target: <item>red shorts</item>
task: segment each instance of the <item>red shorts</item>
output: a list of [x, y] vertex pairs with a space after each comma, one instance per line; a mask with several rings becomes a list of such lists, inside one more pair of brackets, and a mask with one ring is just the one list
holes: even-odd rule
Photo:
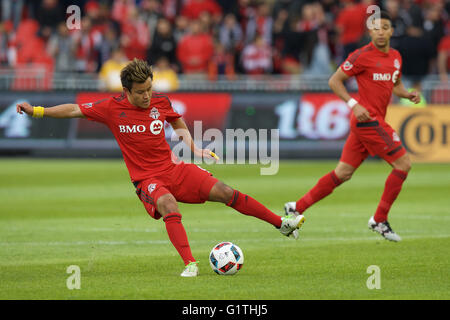
[[181, 163], [176, 165], [174, 169], [163, 176], [157, 176], [143, 180], [134, 184], [136, 188], [136, 193], [142, 202], [149, 215], [156, 219], [160, 219], [161, 215], [157, 210], [157, 200], [163, 195], [169, 193], [173, 195], [177, 201], [187, 203], [203, 203], [208, 200], [211, 189], [218, 181], [211, 173], [194, 164], [189, 164]]
[[376, 155], [388, 162], [391, 163], [403, 156], [406, 152], [396, 132], [383, 120], [375, 120], [377, 121], [363, 122], [352, 124], [351, 130], [343, 149], [340, 161], [351, 165], [356, 168], [366, 159], [369, 154], [373, 156]]

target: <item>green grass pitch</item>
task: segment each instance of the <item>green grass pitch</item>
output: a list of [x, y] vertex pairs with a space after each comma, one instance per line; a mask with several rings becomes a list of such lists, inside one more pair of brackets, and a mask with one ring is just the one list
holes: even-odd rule
[[[275, 228], [252, 217], [244, 216], [221, 204], [211, 203], [197, 205], [179, 204], [194, 256], [200, 261], [200, 276], [196, 278], [181, 278], [182, 261], [168, 240], [163, 221], [150, 219], [136, 195], [122, 160], [92, 160], [2, 159], [0, 163], [0, 299], [284, 299], [450, 299], [450, 164], [415, 164], [390, 214], [391, 225], [404, 240], [399, 243], [388, 242], [368, 229], [367, 222], [377, 206], [387, 176], [391, 169], [387, 164], [375, 161], [364, 163], [351, 180], [340, 187], [330, 196], [309, 209], [298, 241], [282, 237]], [[256, 198], [269, 208], [281, 215], [284, 202], [296, 200], [313, 186], [320, 177], [334, 168], [336, 161], [312, 162], [281, 162], [278, 174], [271, 176], [261, 176], [257, 165], [224, 165], [204, 166], [225, 183]], [[208, 258], [211, 248], [220, 241], [233, 241], [242, 248], [245, 258], [243, 269], [235, 276], [218, 276], [210, 268]], [[69, 265], [80, 266], [81, 289], [69, 290], [66, 285]], [[380, 267], [380, 289], [367, 288], [368, 267], [373, 265]]]

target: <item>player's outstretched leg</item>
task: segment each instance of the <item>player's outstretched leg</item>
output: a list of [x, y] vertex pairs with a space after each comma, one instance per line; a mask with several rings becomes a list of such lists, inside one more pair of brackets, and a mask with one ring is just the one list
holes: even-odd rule
[[286, 214], [290, 213], [297, 214], [301, 214], [312, 205], [321, 200], [333, 192], [334, 189], [340, 185], [343, 181], [339, 178], [334, 170], [320, 178], [315, 186], [311, 189], [301, 198], [295, 202], [290, 202], [286, 203], [285, 208]]
[[157, 203], [158, 210], [163, 217], [168, 235], [171, 242], [174, 246], [183, 260], [185, 268], [181, 274], [182, 277], [193, 277], [197, 276], [199, 272], [196, 260], [193, 256], [190, 247], [185, 229], [181, 221], [182, 216], [179, 212], [176, 200], [172, 194], [166, 194], [158, 198]]
[[350, 179], [356, 168], [348, 164], [343, 162], [339, 162], [335, 170], [332, 171], [320, 178], [315, 186], [311, 189], [301, 198], [295, 202], [287, 202], [284, 208], [286, 214], [291, 214], [298, 215], [303, 214], [304, 211], [317, 202], [321, 200], [333, 192], [333, 190], [344, 182]]
[[[318, 180], [317, 184], [311, 189], [301, 198], [295, 202], [286, 202], [284, 208], [286, 215], [303, 216], [304, 211], [317, 202], [321, 200], [333, 192], [334, 189], [344, 182], [350, 179], [356, 168], [344, 162], [340, 161], [335, 169]], [[298, 238], [298, 232], [296, 229], [293, 233], [294, 238]]]
[[281, 231], [281, 233], [286, 236], [291, 236], [294, 230], [298, 229], [304, 221], [304, 217], [297, 217], [293, 215], [286, 217], [279, 216], [272, 212], [259, 202], [250, 196], [233, 189], [222, 182], [218, 181], [210, 191], [209, 200], [214, 201], [221, 202], [245, 215], [252, 216], [269, 223]]

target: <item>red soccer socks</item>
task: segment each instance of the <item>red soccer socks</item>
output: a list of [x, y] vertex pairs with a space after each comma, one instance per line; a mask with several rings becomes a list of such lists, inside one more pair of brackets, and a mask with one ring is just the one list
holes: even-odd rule
[[396, 199], [402, 188], [402, 183], [406, 180], [408, 173], [397, 169], [393, 169], [386, 181], [384, 190], [379, 204], [375, 214], [374, 219], [377, 223], [386, 221], [390, 209], [393, 203]]
[[226, 205], [231, 207], [243, 214], [246, 215], [255, 217], [265, 221], [273, 225], [278, 228], [280, 227], [282, 222], [281, 217], [275, 214], [268, 209], [263, 205], [251, 197], [236, 190], [234, 190], [233, 195], [230, 201]]
[[180, 255], [183, 260], [185, 265], [196, 261], [192, 254], [184, 227], [181, 221], [182, 215], [178, 213], [170, 213], [163, 217], [163, 221], [165, 222], [166, 229], [170, 240]]
[[318, 183], [307, 193], [300, 199], [296, 203], [296, 211], [301, 214], [308, 208], [315, 203], [332, 193], [333, 190], [343, 182], [338, 178], [333, 170], [329, 173], [319, 179]]

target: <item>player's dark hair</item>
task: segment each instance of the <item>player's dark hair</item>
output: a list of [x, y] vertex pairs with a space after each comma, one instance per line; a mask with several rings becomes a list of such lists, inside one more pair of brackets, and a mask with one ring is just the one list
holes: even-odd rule
[[153, 71], [151, 66], [145, 61], [135, 58], [134, 60], [128, 63], [127, 66], [122, 69], [120, 75], [122, 86], [128, 89], [131, 93], [133, 82], [142, 83], [146, 81], [150, 77], [153, 81]]
[[[367, 19], [367, 22], [371, 24], [376, 19], [384, 19], [390, 21], [391, 26], [394, 27], [394, 24], [392, 19], [388, 12], [384, 11], [381, 11], [378, 13], [370, 15]], [[372, 26], [368, 24], [368, 28], [370, 29], [371, 27]], [[371, 20], [373, 21], [368, 21]]]
[[388, 12], [384, 11], [380, 11], [380, 19], [382, 19], [389, 20], [391, 23], [392, 25], [393, 22], [391, 17]]

